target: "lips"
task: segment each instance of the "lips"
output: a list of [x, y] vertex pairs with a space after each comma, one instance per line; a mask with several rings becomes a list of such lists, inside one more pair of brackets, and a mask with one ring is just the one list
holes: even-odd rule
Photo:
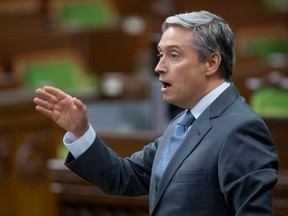
[[163, 88], [167, 88], [171, 86], [171, 84], [164, 82], [162, 82]]
[[162, 80], [159, 81], [162, 83], [162, 89], [166, 89], [170, 87], [171, 85], [171, 84]]

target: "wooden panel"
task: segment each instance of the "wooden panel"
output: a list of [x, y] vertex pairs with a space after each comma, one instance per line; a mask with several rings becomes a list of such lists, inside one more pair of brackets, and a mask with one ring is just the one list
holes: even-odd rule
[[265, 118], [264, 120], [268, 127], [271, 133], [276, 145], [280, 159], [280, 163], [279, 165], [280, 169], [288, 169], [288, 141], [287, 137], [288, 127], [288, 118]]
[[54, 207], [53, 198], [49, 190], [49, 184], [47, 176], [46, 161], [51, 158], [55, 157], [57, 147], [61, 141], [63, 133], [53, 122], [35, 111], [32, 101], [32, 95], [28, 96], [20, 92], [8, 94], [1, 93], [0, 97], [0, 177], [0, 216], [27, 216], [36, 215], [51, 216], [54, 212]]
[[284, 170], [280, 170], [278, 174], [278, 181], [274, 189], [274, 211], [276, 216], [288, 216], [288, 169], [282, 169]]
[[50, 171], [51, 185], [51, 190], [55, 195], [57, 203], [58, 215], [60, 216], [83, 215], [109, 215], [114, 216], [118, 215], [137, 216], [148, 216], [148, 196], [132, 197], [128, 197], [109, 195], [104, 194], [99, 188], [83, 179], [71, 171], [63, 165], [64, 161], [60, 160], [49, 160], [48, 166]]

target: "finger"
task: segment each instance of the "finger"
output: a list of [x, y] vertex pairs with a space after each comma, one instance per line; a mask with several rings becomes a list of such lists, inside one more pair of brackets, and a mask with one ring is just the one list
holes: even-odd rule
[[37, 98], [34, 98], [33, 102], [39, 106], [40, 106], [46, 109], [51, 110], [53, 109], [53, 105], [52, 105], [47, 101], [44, 100], [40, 98], [35, 97]]
[[83, 102], [75, 97], [73, 97], [74, 105], [75, 105], [77, 109], [86, 111], [86, 106], [82, 103]]
[[48, 101], [51, 103], [55, 103], [54, 104], [58, 102], [59, 100], [52, 94], [51, 94], [44, 89], [38, 88], [36, 91], [36, 93], [39, 97], [40, 98], [43, 100]]
[[52, 110], [48, 109], [45, 108], [45, 107], [38, 105], [35, 107], [36, 110], [45, 115], [51, 118], [52, 118], [53, 114]]
[[71, 96], [60, 89], [50, 86], [44, 86], [43, 90], [44, 90], [55, 97], [59, 100], [61, 100], [67, 97], [71, 97]]

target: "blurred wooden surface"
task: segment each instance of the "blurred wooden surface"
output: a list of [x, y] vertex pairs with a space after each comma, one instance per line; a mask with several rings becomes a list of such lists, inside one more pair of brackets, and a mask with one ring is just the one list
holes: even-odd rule
[[62, 216], [79, 215], [97, 215], [101, 216], [110, 215], [117, 216], [115, 215], [140, 216], [149, 215], [148, 212], [149, 205], [148, 200], [148, 196], [132, 197], [117, 196], [104, 194], [99, 188], [83, 179], [63, 165], [63, 160], [50, 160], [48, 164], [50, 172], [51, 183], [50, 188], [55, 197], [56, 203], [57, 215]]
[[278, 181], [274, 189], [274, 206], [275, 216], [288, 216], [288, 169], [281, 169], [278, 174]]
[[264, 120], [268, 127], [275, 142], [280, 160], [279, 167], [281, 169], [288, 169], [288, 141], [287, 137], [288, 129], [288, 118], [264, 118]]
[[51, 158], [55, 157], [57, 146], [61, 143], [62, 131], [51, 121], [34, 110], [34, 106], [31, 94], [22, 94], [19, 92], [16, 94], [0, 94], [0, 216], [20, 216], [37, 215], [50, 216], [54, 214], [54, 200], [49, 190], [49, 180], [47, 177], [47, 172], [46, 161]]

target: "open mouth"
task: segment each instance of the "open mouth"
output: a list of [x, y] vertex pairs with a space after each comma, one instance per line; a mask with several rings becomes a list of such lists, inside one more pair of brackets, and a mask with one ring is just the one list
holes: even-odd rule
[[161, 87], [165, 89], [170, 87], [171, 85], [172, 84], [162, 81], [161, 80], [162, 85], [163, 86]]

